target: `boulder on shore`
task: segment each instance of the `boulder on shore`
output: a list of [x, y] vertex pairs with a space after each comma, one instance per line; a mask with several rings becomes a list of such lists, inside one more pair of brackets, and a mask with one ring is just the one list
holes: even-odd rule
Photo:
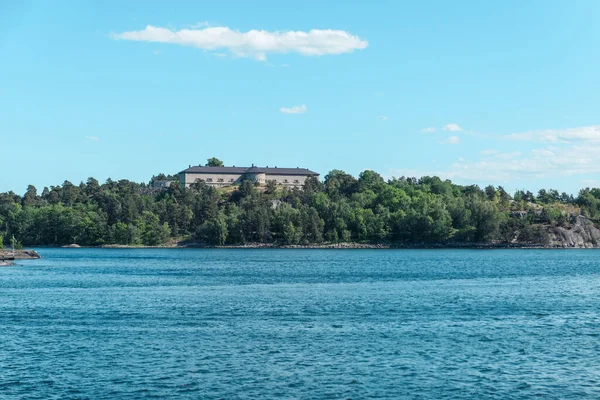
[[5, 260], [12, 259], [16, 260], [33, 259], [39, 259], [40, 255], [36, 251], [30, 250], [14, 250], [16, 251], [8, 250], [0, 250], [0, 259], [7, 259]]
[[596, 248], [600, 247], [600, 230], [590, 220], [583, 216], [576, 216], [567, 227], [556, 227], [549, 230], [550, 242], [550, 247], [565, 248]]

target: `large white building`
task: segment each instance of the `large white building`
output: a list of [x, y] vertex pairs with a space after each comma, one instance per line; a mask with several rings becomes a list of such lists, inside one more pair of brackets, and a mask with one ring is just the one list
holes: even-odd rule
[[200, 181], [212, 186], [220, 187], [238, 184], [245, 180], [261, 184], [265, 184], [270, 181], [274, 181], [277, 184], [292, 187], [301, 187], [309, 176], [319, 176], [319, 174], [304, 168], [257, 167], [253, 165], [252, 167], [222, 167], [200, 166], [191, 166], [187, 169], [179, 173], [179, 179], [182, 185], [188, 187], [193, 183]]

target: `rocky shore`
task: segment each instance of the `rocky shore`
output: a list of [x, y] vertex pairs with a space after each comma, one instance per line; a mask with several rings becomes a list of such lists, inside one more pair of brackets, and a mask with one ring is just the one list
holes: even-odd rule
[[558, 227], [550, 228], [548, 233], [550, 238], [549, 245], [554, 248], [600, 248], [600, 230], [588, 219], [582, 216], [576, 216], [573, 220], [567, 227]]
[[15, 250], [14, 252], [11, 250], [0, 250], [0, 260], [20, 260], [35, 259], [39, 259], [40, 255], [36, 251], [30, 250]]
[[12, 266], [14, 260], [40, 259], [39, 255], [36, 251], [30, 250], [14, 250], [16, 251], [8, 250], [0, 250], [0, 267]]
[[250, 249], [257, 248], [267, 248], [290, 249], [383, 249], [394, 248], [394, 246], [387, 244], [376, 244], [360, 243], [348, 242], [346, 243], [327, 243], [317, 244], [295, 245], [283, 245], [267, 243], [250, 243], [242, 245], [209, 246], [205, 246], [201, 244], [189, 245], [185, 247], [196, 248], [208, 247], [213, 248], [221, 248], [242, 249], [246, 248]]
[[170, 248], [196, 248], [219, 249], [556, 249], [579, 248], [600, 248], [600, 246], [582, 245], [575, 244], [570, 246], [563, 243], [540, 244], [522, 243], [431, 243], [409, 244], [376, 244], [348, 242], [348, 243], [311, 244], [301, 245], [282, 245], [263, 243], [250, 243], [242, 245], [228, 245], [218, 246], [198, 244], [172, 247]]

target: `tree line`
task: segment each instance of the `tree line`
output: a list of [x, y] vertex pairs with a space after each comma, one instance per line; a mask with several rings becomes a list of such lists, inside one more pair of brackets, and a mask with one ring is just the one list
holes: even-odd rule
[[152, 181], [175, 178], [159, 174], [148, 183], [137, 183], [126, 180], [99, 182], [92, 177], [78, 185], [66, 181], [61, 185], [44, 188], [41, 193], [31, 184], [22, 196], [12, 192], [0, 193], [0, 247], [10, 237], [27, 246], [76, 244], [90, 246], [115, 244], [124, 245], [158, 245], [181, 240], [212, 245], [237, 245], [247, 243], [272, 243], [284, 245], [347, 242], [405, 244], [458, 243], [543, 243], [548, 240], [548, 227], [567, 226], [576, 215], [583, 215], [595, 222], [600, 221], [600, 189], [583, 189], [575, 196], [553, 190], [540, 190], [537, 194], [527, 191], [518, 191], [511, 196], [501, 187], [460, 186], [436, 177], [383, 179], [378, 173], [368, 170], [355, 177], [340, 170], [332, 170], [321, 181], [310, 177], [302, 188], [284, 188], [270, 181], [263, 187], [245, 181], [240, 186], [217, 189], [199, 181], [186, 189], [175, 180], [168, 188], [154, 189]]

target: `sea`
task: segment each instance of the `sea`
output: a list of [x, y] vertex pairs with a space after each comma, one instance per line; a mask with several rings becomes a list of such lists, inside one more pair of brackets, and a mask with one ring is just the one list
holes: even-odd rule
[[0, 399], [534, 399], [600, 399], [600, 250], [447, 250], [178, 249], [41, 249], [39, 260], [17, 261], [15, 266], [0, 269]]

